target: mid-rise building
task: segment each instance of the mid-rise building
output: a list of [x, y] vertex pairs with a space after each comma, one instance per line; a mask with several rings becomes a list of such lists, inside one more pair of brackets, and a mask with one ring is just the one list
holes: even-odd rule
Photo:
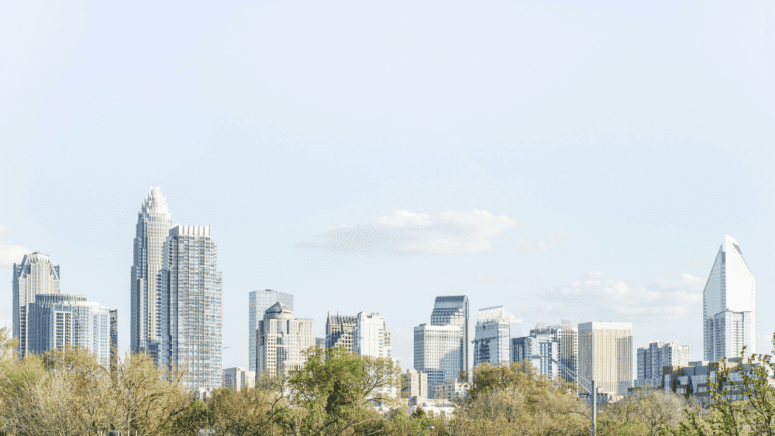
[[545, 376], [549, 379], [555, 379], [560, 376], [563, 372], [557, 363], [561, 360], [560, 349], [560, 342], [555, 336], [550, 333], [537, 333], [531, 330], [531, 335], [526, 337], [512, 338], [511, 347], [511, 362], [528, 362], [540, 374]]
[[[608, 393], [619, 396], [625, 396], [632, 385], [633, 375], [632, 323], [626, 322], [588, 322], [580, 324], [578, 328], [579, 342], [579, 374], [581, 378], [590, 381], [594, 380], [600, 392]], [[588, 390], [591, 386], [585, 386]]]
[[256, 346], [257, 340], [257, 331], [259, 322], [263, 319], [265, 311], [276, 303], [280, 302], [291, 311], [295, 310], [293, 304], [294, 300], [293, 295], [289, 293], [285, 293], [270, 289], [260, 290], [250, 292], [249, 297], [249, 344], [248, 348], [249, 356], [249, 370], [255, 372], [257, 367], [257, 350]]
[[350, 352], [356, 351], [354, 345], [355, 339], [355, 329], [357, 321], [357, 317], [353, 316], [333, 315], [327, 314], [326, 329], [326, 339], [325, 348], [344, 347]]
[[286, 375], [291, 371], [302, 367], [306, 361], [305, 351], [309, 348], [315, 346], [315, 338], [313, 330], [313, 324], [311, 319], [298, 319], [293, 317], [293, 312], [282, 304], [278, 302], [265, 311], [264, 318], [259, 324], [257, 335], [258, 373], [264, 373], [273, 377]]
[[428, 381], [427, 374], [410, 368], [406, 372], [403, 376], [404, 378], [404, 388], [403, 390], [408, 398], [428, 398]]
[[479, 310], [473, 343], [474, 347], [474, 367], [486, 362], [496, 366], [511, 360], [511, 339], [523, 336], [522, 322], [502, 306], [496, 306]]
[[439, 400], [446, 400], [453, 402], [467, 398], [470, 394], [470, 383], [455, 378], [453, 379], [449, 379], [435, 387], [434, 394], [434, 399]]
[[391, 335], [387, 330], [384, 316], [377, 313], [373, 313], [367, 316], [365, 312], [360, 312], [356, 317], [356, 322], [354, 334], [354, 348], [355, 352], [362, 356], [369, 356], [379, 358], [392, 359]]
[[248, 388], [255, 388], [255, 372], [247, 370], [241, 367], [224, 368], [224, 375], [223, 386], [238, 391]]
[[36, 300], [36, 295], [43, 294], [60, 294], [60, 265], [53, 265], [48, 255], [36, 252], [24, 256], [21, 263], [13, 265], [13, 276], [12, 280], [13, 292], [13, 337], [18, 339], [17, 350], [23, 359], [30, 351], [30, 345], [29, 341], [30, 331], [28, 322], [30, 307]]
[[461, 340], [460, 353], [460, 366], [464, 371], [468, 372], [469, 368], [469, 302], [467, 296], [461, 295], [459, 296], [440, 296], [436, 297], [433, 310], [431, 316], [431, 326], [437, 326], [454, 325], [459, 327], [461, 331], [460, 342]]
[[429, 396], [432, 398], [436, 386], [449, 379], [458, 378], [461, 370], [460, 349], [460, 339], [461, 331], [460, 327], [455, 325], [433, 326], [422, 324], [414, 328], [414, 369], [427, 374]]
[[211, 235], [210, 226], [177, 225], [169, 230], [169, 235], [164, 244], [164, 266], [159, 275], [159, 308], [160, 342], [158, 359], [163, 367], [185, 370], [185, 385], [195, 391], [199, 389], [210, 390], [221, 386], [223, 380], [222, 357], [223, 322], [223, 303], [222, 274], [217, 269], [217, 247]]
[[159, 295], [158, 288], [158, 275], [164, 265], [163, 247], [172, 226], [172, 217], [166, 199], [162, 196], [159, 186], [154, 186], [145, 198], [138, 215], [133, 253], [133, 263], [131, 270], [130, 348], [132, 352], [149, 351], [149, 342], [158, 342], [159, 325], [157, 310]]
[[747, 354], [756, 353], [756, 286], [755, 279], [736, 240], [729, 235], [725, 235], [725, 239], [719, 250], [704, 289], [703, 298], [704, 315], [703, 320], [704, 344], [704, 357], [706, 361], [717, 362], [724, 358], [738, 358], [745, 345]]
[[51, 350], [61, 351], [68, 347], [77, 347], [88, 349], [98, 362], [107, 367], [110, 363], [110, 309], [95, 302], [88, 301], [84, 296], [60, 294], [37, 294], [35, 298], [35, 303], [30, 305], [29, 320], [30, 333], [29, 338], [29, 353], [42, 354]]
[[662, 368], [666, 366], [675, 366], [684, 367], [689, 365], [689, 345], [679, 345], [675, 342], [662, 343], [664, 342], [651, 342], [647, 348], [637, 348], [637, 378], [635, 381], [635, 388], [648, 387], [660, 387], [662, 384]]

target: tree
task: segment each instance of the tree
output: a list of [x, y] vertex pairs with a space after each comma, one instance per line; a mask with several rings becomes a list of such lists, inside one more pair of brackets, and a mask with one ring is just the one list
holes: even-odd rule
[[615, 403], [610, 404], [603, 408], [602, 413], [607, 420], [623, 423], [641, 424], [647, 435], [656, 436], [665, 429], [677, 428], [683, 420], [687, 418], [687, 413], [697, 413], [701, 407], [698, 402], [689, 400], [683, 396], [657, 389], [646, 389], [632, 394]]

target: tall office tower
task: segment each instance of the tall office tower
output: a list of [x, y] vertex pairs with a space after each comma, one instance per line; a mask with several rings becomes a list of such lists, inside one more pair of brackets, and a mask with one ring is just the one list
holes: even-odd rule
[[391, 335], [387, 330], [384, 316], [377, 313], [366, 315], [365, 312], [360, 312], [356, 317], [356, 322], [354, 334], [354, 349], [359, 355], [380, 358], [392, 359]]
[[165, 264], [159, 275], [159, 320], [160, 330], [159, 361], [164, 368], [174, 367], [186, 371], [185, 385], [193, 390], [208, 390], [222, 386], [222, 358], [223, 317], [222, 308], [222, 274], [217, 269], [217, 246], [211, 237], [210, 226], [177, 225], [171, 229], [164, 245]]
[[326, 339], [325, 348], [327, 349], [339, 346], [343, 346], [350, 352], [354, 352], [354, 337], [356, 322], [356, 316], [343, 316], [338, 314], [333, 316], [328, 313], [326, 324]]
[[559, 325], [546, 326], [542, 323], [538, 324], [535, 329], [531, 330], [530, 335], [547, 333], [553, 336], [554, 340], [559, 342], [559, 363], [567, 369], [565, 370], [561, 369], [559, 373], [564, 380], [568, 382], [576, 382], [575, 378], [572, 374], [578, 371], [578, 330], [572, 326], [569, 320], [562, 320]]
[[258, 373], [265, 373], [271, 376], [284, 376], [294, 369], [300, 368], [304, 365], [306, 358], [303, 352], [316, 344], [313, 329], [313, 323], [311, 319], [295, 319], [291, 310], [278, 302], [265, 311], [264, 319], [259, 322], [257, 342], [258, 362]]
[[590, 382], [594, 380], [599, 388], [599, 392], [606, 392], [621, 396], [627, 395], [628, 388], [632, 387], [632, 323], [626, 322], [590, 322], [579, 324], [578, 328], [579, 342], [579, 373], [580, 377]]
[[496, 306], [479, 310], [477, 322], [475, 329], [474, 350], [474, 367], [486, 362], [496, 366], [511, 360], [510, 344], [512, 338], [523, 337], [522, 321], [517, 319], [502, 306]]
[[426, 374], [410, 368], [406, 372], [403, 376], [405, 382], [403, 390], [408, 398], [416, 397], [428, 399], [428, 379]]
[[293, 295], [288, 293], [279, 292], [271, 289], [267, 289], [263, 291], [252, 291], [249, 295], [249, 370], [255, 372], [257, 367], [257, 361], [256, 334], [258, 327], [258, 323], [263, 320], [264, 312], [276, 303], [280, 302], [290, 310], [293, 311]]
[[663, 366], [676, 366], [685, 367], [689, 365], [689, 345], [678, 345], [676, 341], [667, 343], [659, 342], [651, 342], [647, 348], [637, 348], [637, 378], [635, 381], [635, 387], [658, 387], [662, 386]]
[[111, 370], [113, 371], [117, 370], [118, 366], [118, 338], [117, 325], [118, 321], [117, 316], [117, 310], [110, 310], [109, 315], [110, 313], [110, 366]]
[[22, 358], [29, 353], [29, 333], [28, 320], [30, 305], [35, 303], [35, 296], [39, 294], [60, 294], [60, 267], [51, 263], [49, 256], [37, 252], [24, 256], [20, 264], [13, 264], [13, 336], [19, 340], [17, 350]]
[[459, 373], [463, 370], [460, 355], [461, 342], [460, 344], [461, 331], [460, 327], [455, 325], [429, 326], [424, 323], [414, 328], [414, 369], [427, 374], [429, 398], [433, 398], [434, 387], [449, 379], [459, 378]]
[[60, 294], [37, 294], [35, 298], [35, 302], [30, 305], [29, 320], [30, 331], [29, 338], [29, 353], [42, 354], [51, 350], [57, 350], [62, 351], [67, 346], [84, 348], [89, 350], [100, 364], [107, 367], [110, 363], [110, 309], [100, 305], [96, 302], [90, 302], [83, 296]]
[[435, 300], [434, 308], [431, 315], [431, 326], [455, 325], [460, 327], [461, 331], [461, 341], [460, 354], [461, 368], [467, 372], [469, 368], [469, 302], [467, 296], [438, 296]]
[[746, 346], [746, 354], [756, 353], [756, 288], [755, 279], [736, 240], [725, 234], [725, 240], [719, 250], [705, 287], [703, 296], [704, 306], [703, 326], [704, 330], [704, 359], [711, 362], [718, 362], [724, 357], [728, 358], [739, 357], [743, 346]]
[[241, 367], [233, 367], [231, 368], [224, 369], [224, 387], [226, 387], [239, 391], [246, 388], [255, 388], [255, 372], [247, 370]]
[[537, 333], [532, 330], [530, 336], [514, 338], [511, 339], [511, 362], [519, 362], [528, 361], [538, 373], [545, 376], [549, 379], [555, 379], [561, 375], [562, 371], [555, 362], [559, 362], [561, 357], [560, 352], [560, 341], [552, 333]]
[[162, 251], [164, 243], [172, 226], [172, 218], [166, 200], [162, 195], [159, 187], [151, 187], [150, 193], [146, 196], [139, 212], [136, 227], [136, 235], [134, 239], [134, 257], [131, 274], [130, 348], [132, 352], [149, 351], [149, 342], [158, 342], [158, 316], [156, 312], [158, 303], [157, 276], [164, 266], [164, 257]]

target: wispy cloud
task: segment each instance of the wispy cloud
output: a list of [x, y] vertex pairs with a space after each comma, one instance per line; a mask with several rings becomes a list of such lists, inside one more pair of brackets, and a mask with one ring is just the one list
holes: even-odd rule
[[522, 240], [517, 241], [514, 245], [518, 250], [533, 251], [546, 251], [556, 249], [564, 239], [570, 236], [570, 234], [558, 232], [548, 236], [546, 241], [531, 242]]
[[26, 247], [21, 245], [14, 245], [6, 242], [3, 235], [15, 233], [16, 232], [0, 223], [0, 268], [10, 267], [15, 263], [19, 263], [25, 254], [30, 254], [32, 251]]
[[478, 277], [477, 275], [477, 280], [481, 282], [492, 282], [497, 280], [496, 278], [485, 276], [487, 275], [479, 275]]
[[318, 241], [296, 243], [296, 247], [318, 249], [349, 254], [430, 254], [453, 255], [487, 253], [494, 250], [491, 240], [510, 228], [517, 225], [515, 220], [505, 215], [496, 216], [486, 211], [450, 211], [437, 213], [432, 215], [401, 210], [397, 210], [394, 214], [377, 217], [369, 224], [342, 227], [330, 230], [318, 236]]

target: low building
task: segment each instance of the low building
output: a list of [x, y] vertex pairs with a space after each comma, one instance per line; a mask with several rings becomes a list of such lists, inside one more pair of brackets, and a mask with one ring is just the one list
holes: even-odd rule
[[404, 387], [403, 391], [405, 396], [410, 399], [413, 398], [428, 399], [428, 379], [427, 374], [413, 369], [407, 369], [406, 374], [403, 375], [404, 379]]
[[428, 417], [435, 417], [450, 418], [454, 416], [455, 405], [449, 401], [444, 399], [425, 399], [412, 404], [410, 401], [409, 408], [409, 412], [410, 416], [419, 406], [423, 410]]
[[453, 402], [467, 398], [470, 394], [470, 383], [457, 379], [448, 379], [443, 383], [436, 386], [434, 393], [434, 399], [439, 400], [446, 400]]
[[[663, 366], [663, 380], [661, 389], [696, 398], [703, 402], [710, 402], [710, 381], [716, 382], [718, 373], [730, 369], [729, 378], [724, 388], [729, 390], [728, 399], [733, 401], [746, 399], [742, 394], [742, 380], [744, 372], [751, 369], [762, 365], [762, 362], [757, 361], [751, 364], [740, 362], [740, 358], [734, 358], [724, 362], [714, 362], [710, 363], [706, 361], [689, 362], [689, 367]], [[768, 373], [768, 383], [771, 387], [775, 387], [775, 379], [769, 367], [764, 365]]]
[[239, 367], [234, 367], [230, 368], [224, 369], [224, 387], [227, 387], [239, 391], [246, 388], [251, 388], [255, 387], [255, 372], [246, 370], [245, 368]]

